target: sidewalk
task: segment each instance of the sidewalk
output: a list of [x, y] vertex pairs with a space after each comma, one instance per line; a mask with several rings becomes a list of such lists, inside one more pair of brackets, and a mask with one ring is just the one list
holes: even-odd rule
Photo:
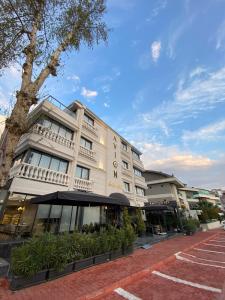
[[220, 232], [222, 230], [213, 230], [209, 232], [200, 232], [192, 236], [180, 236], [169, 240], [165, 240], [159, 243], [154, 245], [148, 250], [140, 249], [136, 250], [132, 255], [107, 263], [100, 265], [63, 277], [62, 278], [15, 292], [11, 292], [7, 287], [0, 287], [0, 299], [5, 300], [59, 300], [63, 299], [67, 300], [96, 299], [100, 296], [102, 296], [117, 287], [122, 283], [129, 283], [142, 277], [149, 272], [150, 268], [156, 265], [163, 264], [173, 259], [173, 254], [179, 251], [183, 251], [204, 240]]

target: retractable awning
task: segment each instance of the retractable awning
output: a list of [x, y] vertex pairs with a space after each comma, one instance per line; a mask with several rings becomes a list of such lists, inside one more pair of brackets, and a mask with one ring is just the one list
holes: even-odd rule
[[130, 203], [128, 199], [125, 195], [118, 193], [113, 193], [109, 196], [105, 196], [97, 194], [87, 192], [75, 191], [59, 191], [52, 193], [48, 194], [39, 196], [32, 198], [30, 203], [33, 204], [47, 204], [58, 205], [81, 206], [102, 206], [106, 205], [119, 206], [130, 206]]

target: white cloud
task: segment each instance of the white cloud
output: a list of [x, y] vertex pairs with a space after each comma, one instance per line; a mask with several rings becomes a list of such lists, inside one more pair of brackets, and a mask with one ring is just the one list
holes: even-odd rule
[[81, 94], [83, 97], [88, 98], [92, 98], [97, 96], [98, 94], [98, 92], [93, 90], [89, 90], [84, 87], [82, 87]]
[[199, 76], [200, 75], [206, 72], [207, 70], [204, 68], [200, 66], [197, 67], [191, 71], [190, 76], [189, 74], [190, 78]]
[[105, 108], [109, 108], [110, 106], [111, 105], [107, 102], [104, 102], [103, 104]]
[[154, 41], [151, 46], [151, 52], [152, 58], [154, 62], [157, 62], [160, 56], [161, 48], [161, 42], [159, 41]]
[[67, 76], [67, 80], [79, 81], [80, 83], [80, 77], [78, 75], [74, 74], [73, 75]]
[[[197, 142], [202, 141], [208, 141], [217, 140], [220, 138], [225, 138], [224, 132], [225, 130], [225, 120], [222, 120], [206, 126], [194, 131], [185, 131], [182, 137], [182, 139], [184, 142], [195, 141]], [[222, 132], [222, 136], [221, 134]]]
[[153, 20], [153, 19], [159, 15], [160, 11], [166, 8], [167, 6], [167, 0], [160, 0], [158, 1], [157, 1], [156, 5], [152, 10], [150, 17], [147, 18], [146, 21], [149, 22]]
[[216, 35], [216, 49], [219, 49], [223, 47], [224, 46], [225, 38], [225, 20], [224, 20], [219, 27]]

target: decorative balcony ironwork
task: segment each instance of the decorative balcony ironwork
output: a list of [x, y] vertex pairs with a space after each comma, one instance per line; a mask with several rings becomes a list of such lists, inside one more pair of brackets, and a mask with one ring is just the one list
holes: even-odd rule
[[74, 189], [75, 189], [83, 191], [91, 192], [93, 188], [93, 182], [91, 180], [87, 180], [79, 178], [74, 178], [74, 187], [73, 185]]
[[94, 161], [96, 160], [95, 157], [95, 152], [86, 148], [82, 146], [80, 146], [79, 150], [79, 154], [80, 154]]
[[98, 136], [97, 132], [97, 128], [84, 120], [83, 119], [82, 127], [96, 136]]

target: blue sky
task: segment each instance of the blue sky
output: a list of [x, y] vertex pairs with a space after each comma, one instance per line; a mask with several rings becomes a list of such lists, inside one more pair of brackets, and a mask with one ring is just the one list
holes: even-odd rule
[[[48, 80], [41, 94], [51, 94], [67, 105], [77, 98], [84, 103], [118, 132], [143, 151], [143, 159], [146, 168], [159, 170], [174, 174], [182, 180], [192, 186], [213, 187], [225, 187], [225, 52], [225, 0], [218, 0], [107, 0], [108, 13], [105, 18], [108, 25], [112, 30], [109, 34], [108, 46], [102, 43], [92, 50], [82, 47], [78, 53], [73, 52], [63, 58], [64, 66], [58, 77]], [[19, 80], [19, 73], [16, 67], [11, 67], [0, 80], [0, 104], [6, 105], [12, 93], [17, 87]]]

